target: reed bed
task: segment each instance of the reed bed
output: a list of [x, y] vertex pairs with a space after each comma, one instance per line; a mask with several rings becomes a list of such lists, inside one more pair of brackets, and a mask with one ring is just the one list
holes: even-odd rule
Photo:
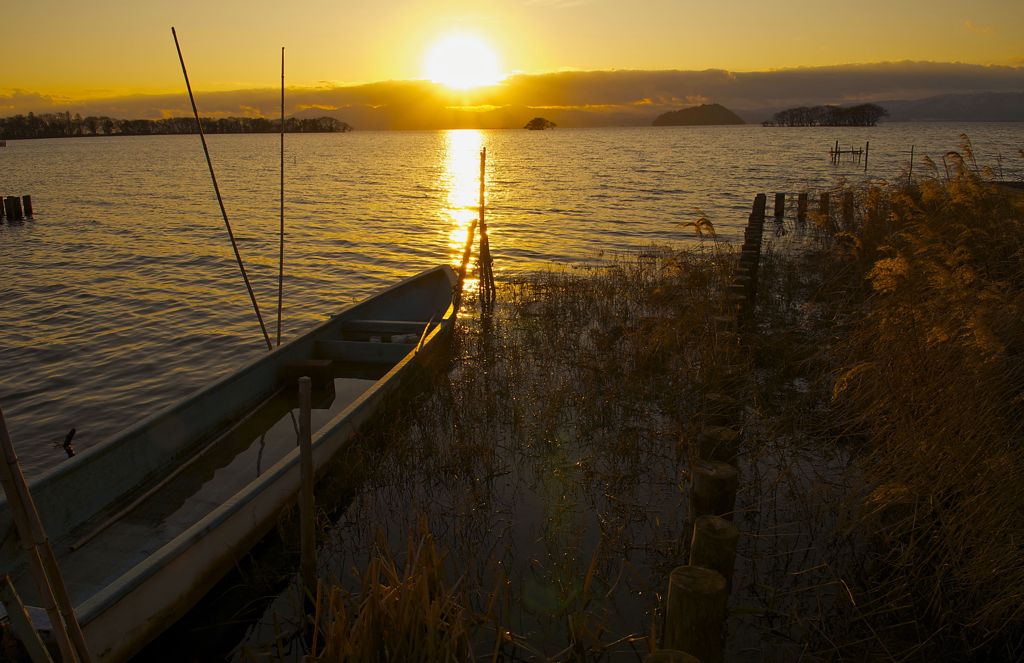
[[642, 661], [658, 644], [667, 574], [688, 559], [686, 487], [696, 434], [721, 391], [739, 398], [742, 439], [736, 521], [741, 533], [728, 621], [727, 660], [1019, 660], [1023, 653], [1021, 593], [1024, 586], [1024, 448], [1021, 444], [1024, 229], [1020, 207], [986, 184], [966, 145], [960, 153], [946, 155], [950, 176], [937, 169], [913, 182], [856, 189], [855, 218], [818, 217], [801, 226], [789, 220], [767, 228], [756, 322], [747, 330], [722, 327], [723, 291], [734, 262], [730, 248], [711, 239], [689, 249], [661, 248], [613, 258], [602, 266], [567, 268], [499, 284], [495, 313], [462, 319], [449, 369], [431, 373], [416, 397], [403, 399], [353, 447], [338, 476], [353, 498], [341, 518], [326, 518], [320, 557], [321, 590], [312, 622], [302, 623], [300, 607], [269, 611], [276, 632], [306, 633], [302, 646], [239, 650], [238, 660], [294, 659], [302, 651], [319, 660]]

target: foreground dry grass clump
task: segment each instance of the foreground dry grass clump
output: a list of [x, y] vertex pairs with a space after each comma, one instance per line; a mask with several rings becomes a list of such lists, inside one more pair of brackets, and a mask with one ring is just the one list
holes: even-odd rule
[[891, 659], [940, 654], [1015, 661], [1024, 656], [1024, 265], [1024, 214], [1008, 195], [987, 184], [959, 155], [949, 155], [958, 168], [947, 181], [933, 177], [897, 187], [879, 187], [858, 191], [859, 209], [853, 225], [822, 224], [818, 250], [800, 259], [801, 268], [815, 273], [817, 286], [812, 298], [820, 316], [832, 321], [831, 337], [821, 341], [828, 350], [814, 359], [826, 373], [839, 435], [851, 441], [868, 489], [852, 532], [869, 537], [860, 583], [865, 601], [878, 607], [872, 615], [861, 614], [868, 627], [899, 627], [883, 650]]

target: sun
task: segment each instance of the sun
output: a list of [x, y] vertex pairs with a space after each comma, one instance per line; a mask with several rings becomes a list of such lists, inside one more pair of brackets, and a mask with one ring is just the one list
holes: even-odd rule
[[435, 43], [428, 51], [424, 61], [424, 74], [427, 79], [457, 89], [465, 89], [496, 84], [504, 78], [495, 51], [485, 42], [476, 36], [465, 34], [455, 34], [443, 38]]

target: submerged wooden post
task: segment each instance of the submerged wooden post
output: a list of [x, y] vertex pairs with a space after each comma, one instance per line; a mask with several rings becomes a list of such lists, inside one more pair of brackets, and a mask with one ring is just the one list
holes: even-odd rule
[[21, 642], [33, 663], [52, 663], [52, 658], [34, 627], [22, 601], [8, 575], [4, 575], [0, 583], [0, 602], [4, 606], [14, 634]]
[[699, 460], [693, 464], [690, 502], [691, 518], [695, 520], [704, 515], [717, 515], [731, 520], [734, 507], [738, 480], [737, 468], [723, 461]]
[[699, 659], [683, 651], [675, 649], [659, 649], [652, 652], [645, 658], [644, 663], [701, 663]]
[[732, 407], [736, 408], [729, 411], [732, 416], [730, 422], [715, 424], [708, 416], [708, 424], [702, 427], [697, 437], [699, 456], [701, 460], [730, 462], [737, 456], [740, 439], [740, 432], [728, 424], [734, 423], [739, 409], [739, 402], [733, 399]]
[[714, 570], [689, 565], [675, 568], [671, 573], [666, 599], [666, 613], [663, 646], [667, 649], [677, 649], [690, 653], [704, 663], [717, 663], [723, 659], [723, 635], [727, 601], [726, 581], [722, 575]]
[[869, 148], [870, 142], [866, 141], [864, 152], [864, 172], [867, 173], [868, 164]]
[[908, 184], [912, 182], [912, 177], [914, 161], [914, 150], [915, 146], [912, 144], [908, 174]]
[[27, 218], [33, 218], [33, 210], [32, 206], [31, 195], [26, 194], [22, 196], [23, 207], [24, 209], [24, 216]]
[[300, 456], [300, 527], [301, 551], [300, 572], [305, 590], [311, 594], [316, 591], [316, 568], [314, 494], [313, 488], [315, 480], [311, 443], [311, 396], [312, 380], [305, 376], [298, 379], [300, 414], [299, 418]]
[[819, 199], [819, 213], [827, 223], [830, 216], [830, 192], [821, 192]]
[[0, 466], [0, 476], [22, 548], [28, 559], [31, 571], [41, 598], [48, 615], [63, 658], [67, 661], [89, 663], [91, 657], [56, 560], [28, 488], [10, 437], [3, 414], [0, 409], [0, 444], [4, 458]]
[[798, 196], [797, 222], [802, 223], [806, 221], [808, 202], [808, 193], [800, 193]]
[[699, 517], [695, 522], [690, 551], [689, 564], [710, 569], [720, 573], [726, 580], [727, 589], [731, 589], [738, 539], [738, 530], [734, 524], [718, 516], [708, 515]]
[[8, 196], [6, 199], [8, 219], [14, 221], [19, 221], [23, 219], [21, 203], [21, 199], [16, 196]]
[[784, 218], [785, 198], [785, 193], [775, 193], [774, 210], [774, 216], [776, 220]]
[[849, 190], [844, 192], [842, 212], [844, 225], [848, 227], [852, 226], [854, 218], [854, 192]]

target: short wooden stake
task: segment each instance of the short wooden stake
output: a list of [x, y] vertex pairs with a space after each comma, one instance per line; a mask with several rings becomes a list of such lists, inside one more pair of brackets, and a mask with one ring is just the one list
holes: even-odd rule
[[19, 596], [8, 575], [4, 575], [0, 583], [0, 600], [5, 608], [13, 633], [21, 642], [33, 663], [52, 663], [52, 659], [34, 626]]
[[300, 453], [300, 528], [301, 550], [300, 572], [305, 590], [312, 595], [316, 590], [316, 569], [314, 491], [315, 473], [314, 475], [311, 441], [311, 400], [312, 380], [305, 376], [298, 379], [300, 412], [299, 421]]
[[685, 652], [675, 649], [659, 649], [650, 653], [645, 659], [644, 663], [701, 663], [699, 659]]
[[775, 193], [774, 210], [774, 215], [775, 219], [781, 219], [784, 217], [785, 201], [785, 193]]
[[844, 194], [842, 212], [843, 218], [843, 222], [846, 227], [850, 227], [853, 225], [854, 215], [854, 195], [853, 191], [845, 191]]
[[830, 215], [830, 196], [829, 192], [821, 192], [819, 199], [819, 213], [827, 223]]
[[666, 615], [663, 646], [667, 649], [676, 649], [690, 653], [704, 663], [717, 663], [722, 660], [724, 624], [726, 615], [727, 597], [726, 581], [722, 575], [713, 570], [689, 565], [675, 568], [671, 573], [666, 599]]
[[14, 221], [19, 221], [23, 219], [21, 200], [18, 196], [9, 196], [6, 198], [7, 204], [7, 209], [8, 219]]
[[[718, 428], [736, 423], [740, 409], [738, 401], [734, 398], [722, 393], [712, 392], [705, 395], [702, 404], [702, 411], [705, 427], [709, 426], [714, 428]], [[700, 458], [705, 459], [709, 458], [701, 453]]]
[[808, 202], [808, 193], [800, 193], [798, 196], [798, 202], [797, 221], [802, 224], [806, 221]]
[[866, 141], [864, 152], [864, 171], [866, 174], [868, 167], [868, 159], [870, 142]]
[[701, 460], [730, 462], [737, 456], [740, 439], [740, 432], [728, 424], [735, 424], [739, 409], [739, 402], [731, 399], [731, 409], [726, 411], [732, 420], [725, 423], [716, 424], [712, 421], [712, 417], [706, 417], [707, 422], [698, 433], [698, 453]]
[[731, 520], [735, 504], [735, 499], [738, 482], [738, 473], [735, 467], [725, 462], [708, 460], [699, 460], [694, 463], [692, 470], [691, 497], [690, 501], [691, 519], [695, 520], [704, 515], [717, 515]]
[[33, 218], [33, 212], [31, 196], [27, 194], [22, 196], [22, 199], [24, 211], [24, 216], [27, 218]]
[[738, 530], [734, 524], [718, 516], [706, 515], [695, 520], [690, 552], [689, 564], [714, 570], [726, 579], [727, 589], [731, 589], [738, 539]]

